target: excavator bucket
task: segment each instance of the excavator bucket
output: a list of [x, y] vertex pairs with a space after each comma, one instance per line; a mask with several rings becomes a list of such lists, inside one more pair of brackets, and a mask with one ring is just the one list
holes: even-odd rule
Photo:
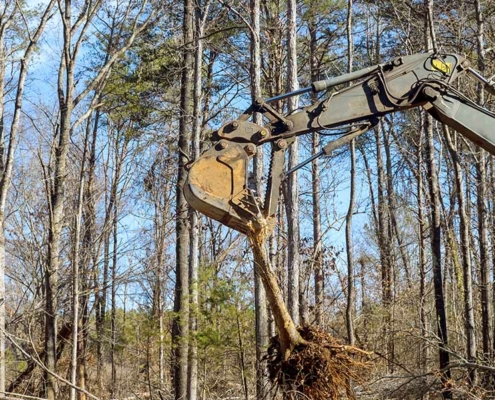
[[189, 165], [188, 175], [184, 189], [184, 195], [189, 204], [196, 210], [207, 216], [212, 218], [231, 228], [243, 233], [248, 233], [253, 223], [253, 217], [259, 216], [260, 212], [257, 202], [247, 184], [247, 174], [249, 162], [253, 152], [253, 144], [243, 144], [222, 140], [208, 150], [197, 160]]

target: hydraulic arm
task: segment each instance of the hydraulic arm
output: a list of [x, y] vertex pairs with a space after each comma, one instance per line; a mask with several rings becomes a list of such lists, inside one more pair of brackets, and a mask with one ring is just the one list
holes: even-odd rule
[[[450, 126], [484, 149], [495, 155], [495, 114], [479, 106], [454, 88], [453, 83], [459, 76], [469, 73], [482, 82], [490, 93], [495, 94], [494, 84], [469, 67], [468, 59], [454, 54], [433, 54], [429, 53], [399, 57], [389, 62], [337, 77], [312, 83], [310, 87], [264, 100], [259, 98], [236, 120], [226, 124], [212, 134], [213, 146], [202, 154], [200, 158], [189, 165], [188, 179], [184, 188], [185, 197], [191, 206], [202, 213], [232, 228], [245, 233], [275, 216], [281, 183], [284, 176], [317, 157], [326, 154], [369, 130], [386, 114], [421, 106], [438, 120]], [[285, 171], [285, 152], [298, 135], [333, 128], [344, 130], [342, 136], [326, 145], [319, 153], [291, 171]], [[248, 185], [249, 164], [259, 146], [271, 144], [271, 162], [264, 201]], [[356, 83], [340, 90], [335, 90], [324, 99], [289, 115], [282, 114], [269, 104], [303, 93], [324, 91], [352, 81]], [[261, 113], [266, 121], [264, 127], [248, 121], [254, 113]]]

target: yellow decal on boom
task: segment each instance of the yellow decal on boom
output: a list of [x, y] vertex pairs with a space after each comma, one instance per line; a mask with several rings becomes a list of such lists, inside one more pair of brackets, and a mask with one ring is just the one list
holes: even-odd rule
[[433, 59], [432, 62], [432, 66], [436, 69], [446, 74], [449, 74], [451, 70], [452, 66], [452, 63], [448, 63], [443, 61], [439, 59]]

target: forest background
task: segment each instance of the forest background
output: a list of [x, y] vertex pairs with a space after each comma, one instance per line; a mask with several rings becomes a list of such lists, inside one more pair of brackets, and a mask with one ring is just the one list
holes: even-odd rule
[[[0, 4], [0, 360], [0, 390], [7, 398], [56, 399], [227, 399], [271, 398], [263, 357], [274, 329], [245, 237], [189, 210], [181, 193], [186, 164], [209, 146], [209, 133], [242, 112], [254, 98], [272, 96], [308, 85], [313, 81], [384, 62], [401, 55], [434, 50], [465, 55], [487, 78], [495, 74], [495, 1], [420, 0], [402, 1], [317, 0], [246, 2], [214, 0], [155, 1], [151, 0], [46, 0], [42, 2], [6, 0]], [[375, 129], [328, 157], [309, 164], [284, 187], [275, 233], [270, 240], [270, 257], [294, 321], [316, 324], [346, 342], [375, 353], [367, 385], [354, 388], [359, 398], [426, 398], [450, 386], [446, 398], [480, 398], [494, 392], [495, 167], [493, 158], [418, 110], [386, 116]], [[315, 153], [329, 138], [309, 133], [290, 151], [291, 166]], [[471, 80], [462, 77], [456, 85], [464, 93], [490, 110], [495, 101]], [[260, 185], [268, 165], [261, 157], [254, 172]], [[317, 99], [300, 97], [299, 106]], [[280, 102], [278, 108], [294, 107]]]

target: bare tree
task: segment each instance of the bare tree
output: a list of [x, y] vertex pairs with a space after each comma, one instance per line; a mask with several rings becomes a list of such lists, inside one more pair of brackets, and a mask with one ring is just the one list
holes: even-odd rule
[[[9, 187], [11, 183], [15, 152], [19, 134], [19, 128], [22, 110], [25, 84], [32, 55], [44, 30], [56, 1], [52, 0], [47, 4], [40, 17], [39, 21], [34, 25], [34, 29], [29, 26], [23, 10], [19, 8], [20, 4], [15, 1], [6, 1], [0, 14], [0, 167], [1, 171], [0, 186], [0, 296], [2, 300], [0, 306], [0, 393], [5, 393], [5, 377], [5, 289], [5, 230], [6, 204]], [[4, 39], [8, 29], [14, 19], [22, 16], [21, 20], [26, 24], [27, 40], [18, 71], [17, 84], [13, 114], [9, 131], [7, 133], [4, 125], [5, 117], [5, 77], [7, 56]]]
[[[323, 245], [322, 240], [321, 213], [321, 181], [319, 163], [319, 159], [312, 160], [311, 168], [312, 202], [313, 234], [313, 254], [312, 256], [314, 268], [314, 316], [316, 324], [322, 325], [323, 321], [324, 291]], [[317, 81], [319, 77], [320, 64], [318, 54], [318, 34], [319, 28], [315, 12], [309, 12], [308, 24], [309, 58], [311, 78], [312, 82]], [[320, 137], [318, 132], [312, 132], [312, 155], [317, 154], [320, 150]], [[316, 93], [312, 93], [311, 96], [312, 101], [316, 101], [317, 97]]]
[[[189, 268], [190, 302], [191, 306], [190, 315], [190, 327], [191, 339], [189, 345], [188, 376], [188, 400], [196, 400], [198, 392], [198, 347], [196, 337], [198, 326], [198, 312], [199, 303], [198, 296], [199, 264], [200, 218], [197, 212], [191, 209], [190, 224], [190, 251]], [[201, 136], [203, 115], [202, 110], [203, 88], [202, 89], [203, 76], [204, 36], [206, 20], [209, 14], [210, 0], [206, 0], [204, 3], [200, 1], [195, 5], [195, 30], [194, 34], [195, 38], [194, 77], [194, 82], [192, 134], [192, 156], [194, 160], [200, 156], [201, 144]]]
[[417, 185], [418, 229], [419, 255], [419, 261], [420, 287], [419, 291], [420, 301], [420, 328], [421, 336], [424, 341], [420, 347], [420, 367], [423, 371], [426, 370], [429, 350], [426, 343], [428, 332], [428, 326], [426, 304], [426, 277], [427, 257], [426, 236], [427, 226], [424, 208], [424, 203], [425, 193], [423, 173], [423, 153], [424, 131], [423, 124], [425, 116], [422, 113], [421, 118], [418, 141], [416, 149], [417, 159], [416, 175]]
[[[350, 144], [351, 172], [350, 170], [350, 193], [349, 206], [346, 218], [346, 242], [347, 264], [347, 296], [346, 317], [347, 337], [349, 345], [355, 345], [354, 321], [355, 305], [355, 295], [354, 268], [352, 230], [352, 219], [355, 205], [356, 165], [355, 140], [352, 140]], [[353, 53], [352, 18], [353, 0], [348, 0], [347, 9], [347, 64], [348, 62], [347, 71], [352, 73]]]
[[80, 330], [79, 332], [80, 296], [80, 253], [81, 231], [81, 226], [83, 214], [83, 200], [85, 189], [85, 176], [86, 156], [91, 128], [91, 124], [89, 120], [86, 125], [86, 132], [84, 142], [81, 166], [79, 177], [79, 188], [76, 201], [76, 212], [74, 224], [74, 232], [72, 257], [72, 343], [71, 362], [70, 381], [72, 385], [70, 389], [70, 400], [76, 400], [76, 393], [78, 369], [78, 349]]
[[[266, 368], [263, 359], [268, 343], [268, 312], [266, 306], [266, 295], [261, 277], [254, 265], [255, 295], [255, 314], [256, 362], [256, 395], [259, 400], [264, 399], [267, 395], [268, 390], [267, 383]], [[260, 0], [250, 0], [250, 24], [247, 25], [250, 27], [250, 64], [251, 98], [254, 101], [262, 96], [261, 85], [261, 47]], [[258, 151], [254, 158], [253, 170], [257, 193], [261, 194], [263, 189], [262, 185], [263, 167], [263, 155], [262, 151]], [[261, 115], [255, 114], [253, 122], [260, 124], [263, 121]]]
[[[488, 224], [487, 218], [488, 212], [486, 203], [487, 193], [487, 175], [486, 170], [487, 156], [485, 151], [481, 150], [477, 153], [476, 167], [477, 211], [479, 238], [480, 291], [482, 320], [482, 340], [483, 352], [485, 360], [489, 360], [492, 353], [492, 332], [493, 320], [492, 294], [490, 289], [489, 266], [489, 251], [487, 226]], [[483, 7], [480, 0], [474, 0], [477, 27], [476, 38], [478, 62], [477, 67], [481, 74], [485, 74], [485, 59], [486, 53], [484, 45], [485, 37], [485, 25]], [[481, 85], [478, 88], [478, 103], [483, 106], [484, 100], [484, 91]]]
[[[288, 303], [289, 311], [296, 325], [300, 323], [300, 298], [305, 296], [300, 294], [301, 261], [299, 252], [300, 238], [299, 215], [299, 190], [298, 186], [297, 171], [289, 175], [287, 187], [286, 200], [286, 211], [288, 223]], [[296, 29], [297, 5], [296, 0], [288, 0], [287, 5], [287, 41], [288, 45], [287, 52], [287, 92], [296, 91], [299, 88], [297, 68], [297, 34]], [[289, 149], [289, 157], [288, 168], [294, 168], [298, 163], [298, 142], [296, 138]], [[295, 96], [289, 99], [289, 112], [296, 110], [298, 106], [298, 98]]]
[[[452, 393], [449, 388], [449, 381], [451, 377], [451, 373], [448, 367], [450, 358], [447, 346], [448, 346], [447, 320], [445, 306], [445, 300], [443, 291], [442, 268], [441, 229], [441, 217], [438, 176], [437, 168], [435, 160], [434, 133], [432, 116], [427, 116], [424, 125], [426, 140], [426, 157], [427, 179], [429, 187], [430, 205], [430, 218], [431, 224], [430, 231], [432, 256], [431, 254], [434, 285], [435, 299], [435, 306], [438, 324], [437, 326], [438, 336], [440, 340], [439, 347], [439, 365], [441, 370], [444, 371], [442, 375], [442, 382], [444, 386], [443, 398], [448, 399], [452, 399]], [[424, 4], [426, 9], [425, 18], [425, 46], [427, 51], [436, 50], [436, 44], [433, 20], [433, 0], [425, 0]]]
[[[473, 298], [473, 285], [472, 278], [473, 274], [472, 267], [468, 215], [467, 217], [464, 190], [464, 181], [460, 163], [458, 151], [455, 146], [449, 129], [444, 126], [444, 132], [447, 139], [448, 148], [453, 162], [457, 199], [459, 210], [460, 232], [461, 253], [462, 257], [463, 277], [464, 311], [467, 358], [469, 362], [475, 362], [476, 358], [476, 339]], [[474, 369], [470, 371], [470, 383], [473, 387], [476, 383], [476, 372]]]
[[192, 79], [194, 71], [194, 4], [192, 0], [185, 0], [183, 4], [183, 51], [181, 84], [179, 134], [179, 159], [177, 183], [176, 206], [177, 217], [176, 222], [176, 281], [174, 307], [175, 317], [173, 323], [174, 361], [174, 383], [176, 400], [183, 400], [187, 398], [188, 356], [189, 322], [189, 264], [190, 236], [189, 215], [188, 206], [182, 191], [187, 174], [185, 167], [190, 153], [191, 129], [192, 125], [193, 105], [192, 93], [193, 85]]

